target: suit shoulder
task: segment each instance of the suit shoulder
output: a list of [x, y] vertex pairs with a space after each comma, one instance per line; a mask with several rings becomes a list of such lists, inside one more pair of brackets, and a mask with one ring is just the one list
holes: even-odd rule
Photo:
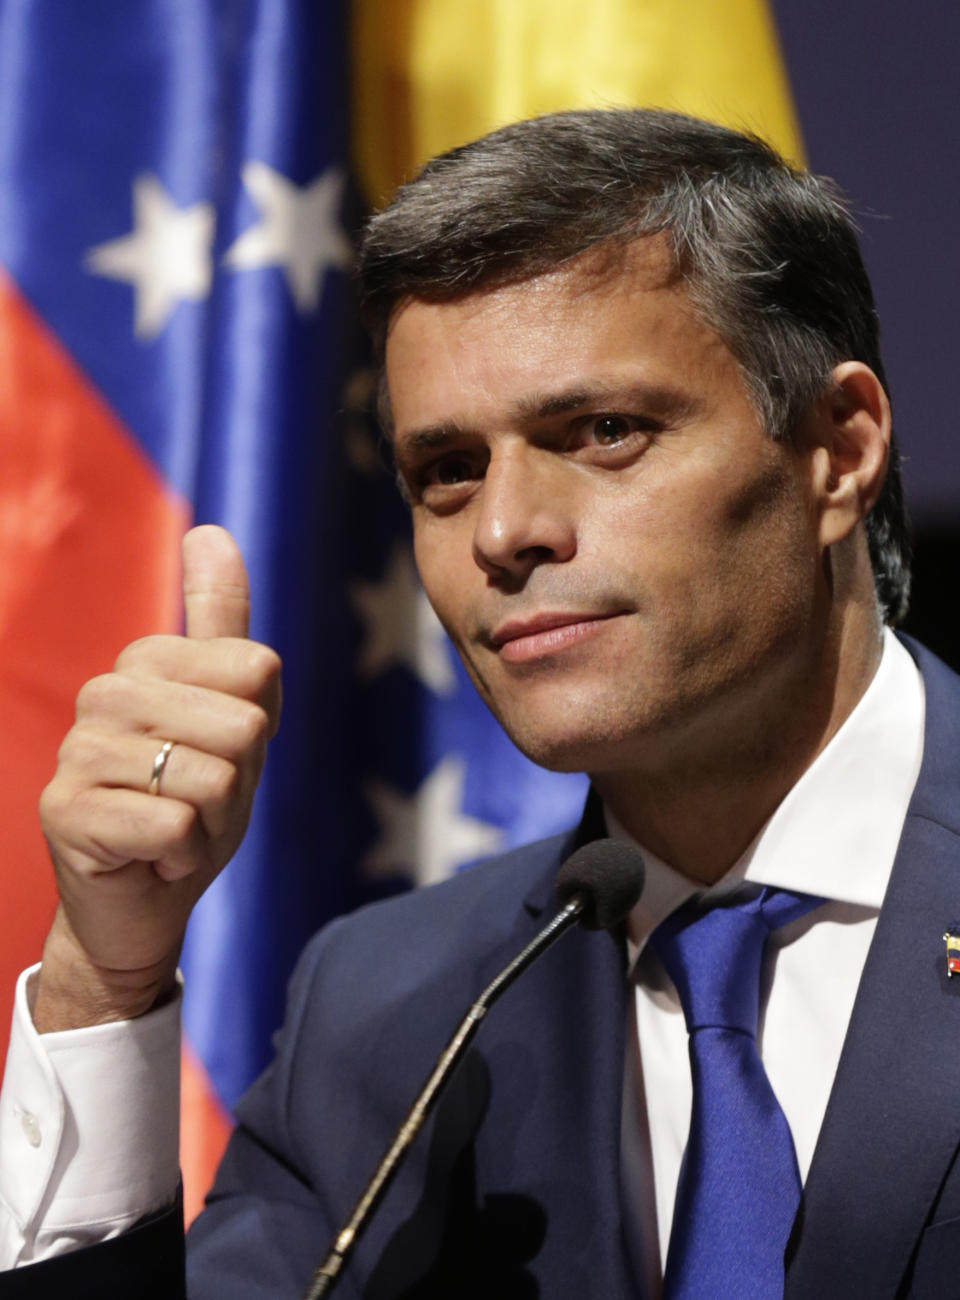
[[357, 1015], [385, 1016], [413, 993], [432, 989], [444, 1000], [457, 988], [474, 989], [479, 971], [497, 951], [510, 951], [520, 938], [523, 942], [553, 905], [553, 881], [572, 839], [567, 832], [506, 852], [462, 871], [449, 880], [410, 891], [364, 907], [325, 926], [305, 947], [291, 986], [287, 1020], [298, 1020], [303, 1012], [313, 1019], [327, 1003], [326, 990], [336, 989]]
[[960, 786], [960, 677], [930, 651], [911, 638], [897, 634], [920, 669], [924, 691], [923, 758], [907, 817], [921, 817], [940, 826], [955, 836], [960, 836], [960, 819], [958, 795]]
[[935, 692], [951, 696], [960, 704], [960, 675], [934, 652], [910, 635], [897, 631], [895, 636], [907, 650], [915, 661], [928, 690], [932, 687]]
[[487, 859], [460, 872], [446, 881], [412, 890], [362, 908], [325, 927], [309, 944], [305, 955], [330, 960], [343, 950], [389, 943], [394, 949], [399, 943], [408, 954], [424, 943], [442, 960], [443, 950], [491, 942], [514, 929], [517, 913], [526, 906], [533, 914], [552, 906], [553, 880], [570, 838], [564, 833]]
[[[378, 1088], [383, 1068], [421, 1073], [459, 1017], [496, 970], [512, 957], [542, 922], [542, 913], [552, 906], [553, 880], [572, 836], [558, 835], [481, 862], [446, 881], [366, 906], [325, 926], [305, 947], [291, 983], [284, 1026], [275, 1040], [275, 1061], [236, 1108], [240, 1121], [262, 1126], [263, 1114], [296, 1113], [300, 1086], [309, 1079], [308, 1109], [325, 1090], [336, 1094], [366, 1078], [368, 1088]], [[270, 1093], [276, 1099], [264, 1108], [263, 1099]], [[376, 1057], [374, 1069], [365, 1058], [371, 1053]], [[408, 1092], [418, 1080], [405, 1080]]]

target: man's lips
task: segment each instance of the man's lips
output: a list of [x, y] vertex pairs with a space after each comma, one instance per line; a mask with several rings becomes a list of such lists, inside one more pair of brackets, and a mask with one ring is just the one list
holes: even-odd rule
[[599, 612], [584, 612], [544, 612], [526, 619], [512, 619], [499, 626], [490, 638], [491, 647], [497, 651], [502, 659], [512, 663], [520, 663], [544, 657], [587, 639], [603, 629], [604, 625], [623, 611]]

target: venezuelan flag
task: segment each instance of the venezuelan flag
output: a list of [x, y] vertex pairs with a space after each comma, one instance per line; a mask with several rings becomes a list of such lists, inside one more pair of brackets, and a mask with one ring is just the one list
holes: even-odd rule
[[286, 712], [242, 851], [199, 906], [186, 940], [183, 1162], [189, 1212], [195, 1211], [229, 1127], [229, 1106], [266, 1062], [293, 960], [309, 933], [336, 913], [410, 883], [437, 879], [487, 852], [545, 834], [576, 818], [583, 782], [538, 771], [506, 742], [474, 694], [416, 583], [405, 510], [380, 462], [370, 414], [373, 378], [356, 326], [347, 269], [358, 219], [430, 155], [515, 118], [580, 105], [650, 104], [686, 110], [762, 133], [794, 160], [803, 156], [769, 10], [764, 0], [401, 0], [356, 0], [352, 7], [301, 0], [145, 0], [134, 6], [40, 0], [0, 4], [0, 514], [0, 805], [4, 910], [0, 920], [0, 1016], [6, 1025], [15, 972], [37, 958], [55, 896], [34, 810], [82, 680], [109, 667], [122, 644], [148, 632], [177, 630], [178, 539], [191, 520], [223, 522], [242, 542], [254, 588], [253, 635], [278, 647], [286, 662]]

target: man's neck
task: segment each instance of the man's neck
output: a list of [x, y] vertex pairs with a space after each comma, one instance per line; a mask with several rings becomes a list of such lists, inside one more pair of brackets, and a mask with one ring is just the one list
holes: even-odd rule
[[849, 716], [875, 674], [882, 654], [882, 637], [874, 620], [860, 619], [837, 635], [832, 651], [826, 646], [811, 667], [798, 666], [762, 704], [753, 703], [738, 720], [736, 706], [731, 706], [725, 727], [713, 718], [700, 736], [685, 738], [685, 744], [669, 746], [670, 761], [645, 763], [633, 768], [591, 774], [594, 785], [620, 824], [646, 848], [695, 881], [710, 885], [722, 877], [742, 855], [787, 794]]

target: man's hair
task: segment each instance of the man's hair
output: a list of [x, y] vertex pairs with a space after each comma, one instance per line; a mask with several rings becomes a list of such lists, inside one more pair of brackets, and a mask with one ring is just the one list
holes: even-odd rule
[[[359, 269], [365, 314], [382, 360], [390, 315], [408, 297], [441, 302], [545, 273], [595, 246], [663, 233], [670, 239], [677, 272], [704, 322], [723, 338], [740, 364], [753, 401], [771, 437], [790, 441], [810, 404], [831, 390], [831, 370], [846, 359], [865, 362], [886, 386], [874, 300], [849, 209], [832, 181], [791, 167], [760, 139], [675, 113], [655, 109], [565, 111], [510, 125], [434, 159], [369, 222], [361, 247]], [[886, 620], [895, 624], [906, 613], [910, 581], [909, 535], [894, 441], [884, 486], [865, 523], [878, 598]]]

